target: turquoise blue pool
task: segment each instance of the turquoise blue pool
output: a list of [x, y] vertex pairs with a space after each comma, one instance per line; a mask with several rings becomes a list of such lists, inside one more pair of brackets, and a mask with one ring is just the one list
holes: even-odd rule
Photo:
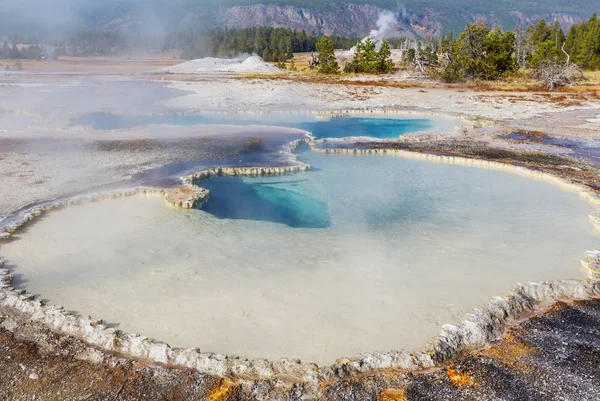
[[76, 119], [71, 123], [75, 125], [89, 125], [98, 130], [128, 129], [137, 126], [156, 124], [165, 125], [191, 126], [196, 125], [221, 125], [225, 124], [242, 125], [262, 125], [279, 126], [303, 129], [312, 133], [317, 139], [330, 138], [359, 137], [369, 137], [383, 139], [396, 138], [404, 134], [428, 130], [436, 126], [436, 120], [421, 118], [371, 118], [355, 116], [339, 117], [326, 120], [318, 120], [311, 115], [291, 116], [274, 115], [270, 116], [222, 116], [200, 115], [186, 115], [180, 116], [168, 115], [131, 116], [106, 113], [92, 113]]

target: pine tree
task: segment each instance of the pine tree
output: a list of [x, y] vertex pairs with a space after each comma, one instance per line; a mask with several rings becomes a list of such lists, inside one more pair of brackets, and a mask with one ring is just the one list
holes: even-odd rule
[[475, 23], [469, 25], [453, 44], [446, 39], [441, 47], [443, 54], [442, 60], [434, 60], [438, 63], [432, 64], [439, 77], [446, 82], [454, 82], [466, 79], [480, 79], [493, 80], [501, 78], [517, 70], [518, 66], [515, 55], [516, 51], [515, 46], [516, 38], [514, 33], [509, 31], [504, 32], [499, 28], [491, 31], [487, 24]]
[[482, 76], [486, 79], [498, 79], [516, 71], [518, 67], [517, 60], [513, 55], [515, 52], [515, 45], [516, 39], [514, 33], [509, 31], [503, 32], [501, 28], [497, 28], [485, 37], [484, 44], [483, 69]]
[[585, 38], [583, 38], [582, 49], [581, 49], [583, 57], [582, 63], [584, 68], [595, 69], [600, 68], [599, 58], [600, 56], [600, 26], [599, 21], [595, 13], [592, 18], [588, 22], [588, 27]]
[[340, 72], [340, 68], [335, 57], [334, 48], [332, 40], [328, 38], [322, 37], [316, 44], [318, 55], [318, 72], [325, 74], [337, 74]]
[[384, 40], [381, 45], [380, 49], [377, 56], [378, 60], [378, 73], [390, 73], [393, 71], [394, 65], [391, 59], [391, 52], [388, 41]]
[[571, 57], [572, 61], [580, 67], [586, 69], [596, 70], [600, 69], [600, 21], [595, 13], [588, 21], [578, 24], [572, 26], [565, 40], [565, 50]]
[[388, 73], [392, 72], [394, 66], [391, 58], [391, 52], [389, 42], [383, 41], [379, 51], [376, 50], [376, 43], [370, 38], [368, 38], [364, 41], [358, 43], [352, 61], [346, 64], [343, 71], [350, 73]]
[[535, 47], [551, 38], [552, 31], [548, 26], [545, 19], [541, 19], [534, 29], [531, 36], [531, 40]]
[[460, 34], [456, 43], [454, 60], [460, 67], [466, 77], [470, 79], [479, 78], [483, 78], [485, 46], [485, 40], [490, 31], [489, 25], [482, 23], [474, 23], [467, 26], [467, 28]]

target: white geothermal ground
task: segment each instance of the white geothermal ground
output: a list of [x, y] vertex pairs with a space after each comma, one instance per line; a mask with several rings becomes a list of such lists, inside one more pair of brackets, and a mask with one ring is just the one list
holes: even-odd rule
[[55, 212], [42, 219], [0, 249], [0, 254], [17, 275], [18, 285], [52, 303], [116, 324], [125, 332], [135, 332], [181, 347], [198, 346], [201, 350], [251, 357], [289, 357], [325, 364], [345, 356], [374, 350], [417, 349], [438, 333], [442, 324], [460, 322], [464, 312], [483, 305], [493, 296], [503, 294], [516, 282], [582, 278], [578, 263], [586, 249], [596, 248], [598, 239], [586, 217], [593, 209], [572, 193], [562, 191], [549, 184], [506, 173], [390, 157], [323, 156], [305, 152], [300, 158], [316, 167], [314, 172], [279, 178], [234, 179], [231, 184], [255, 191], [257, 208], [265, 201], [271, 211], [286, 203], [304, 212], [331, 221], [327, 228], [298, 228], [276, 221], [218, 218], [206, 210], [175, 211], [166, 207], [163, 199], [137, 197], [77, 206]]

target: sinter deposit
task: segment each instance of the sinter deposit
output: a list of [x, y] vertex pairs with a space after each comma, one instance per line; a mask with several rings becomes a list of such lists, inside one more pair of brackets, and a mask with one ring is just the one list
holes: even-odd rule
[[247, 55], [231, 59], [223, 59], [210, 57], [188, 61], [183, 63], [160, 70], [161, 72], [178, 73], [268, 73], [274, 73], [282, 71], [275, 66], [265, 62], [263, 59], [256, 55]]

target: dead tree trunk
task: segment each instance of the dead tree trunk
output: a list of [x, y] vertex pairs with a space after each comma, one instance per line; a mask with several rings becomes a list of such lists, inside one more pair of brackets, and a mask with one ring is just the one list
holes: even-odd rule
[[565, 44], [563, 44], [561, 50], [566, 56], [566, 60], [564, 64], [557, 59], [551, 60], [545, 60], [536, 70], [536, 74], [539, 78], [542, 85], [551, 91], [557, 90], [559, 87], [566, 86], [573, 86], [578, 80], [583, 78], [583, 74], [580, 68], [570, 61], [570, 55], [564, 50]]

